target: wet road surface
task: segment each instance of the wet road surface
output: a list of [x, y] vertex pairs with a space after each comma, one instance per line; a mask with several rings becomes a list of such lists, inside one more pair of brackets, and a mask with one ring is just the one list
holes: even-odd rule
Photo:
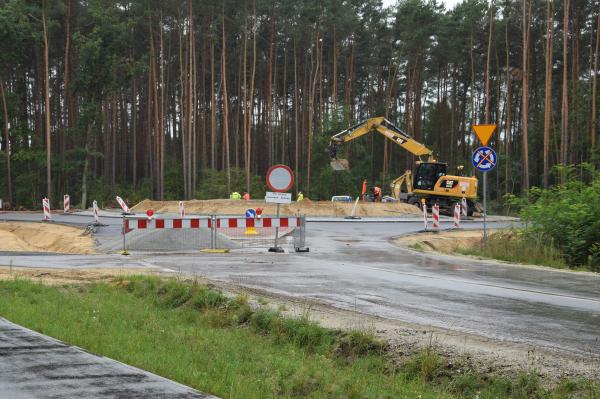
[[[581, 355], [600, 355], [600, 276], [586, 273], [568, 273], [542, 268], [521, 267], [504, 264], [436, 255], [422, 254], [399, 248], [388, 242], [391, 237], [421, 230], [423, 224], [416, 222], [390, 223], [353, 223], [311, 222], [307, 227], [308, 253], [270, 254], [263, 250], [246, 250], [223, 254], [135, 254], [129, 257], [114, 255], [0, 255], [0, 264], [6, 265], [12, 261], [14, 266], [59, 267], [148, 267], [153, 266], [263, 290], [277, 294], [320, 301], [336, 307], [407, 322], [471, 333], [501, 341], [521, 343]], [[100, 237], [118, 234], [118, 227], [117, 223], [100, 229]], [[470, 223], [467, 227], [480, 228], [480, 223]], [[506, 223], [491, 223], [491, 227], [501, 227]]]
[[35, 398], [39, 399], [54, 398], [128, 398], [153, 399], [157, 398], [172, 399], [214, 398], [182, 385], [136, 368], [103, 357], [97, 356], [59, 341], [21, 327], [0, 318], [0, 398], [12, 399], [16, 398], [23, 399]]

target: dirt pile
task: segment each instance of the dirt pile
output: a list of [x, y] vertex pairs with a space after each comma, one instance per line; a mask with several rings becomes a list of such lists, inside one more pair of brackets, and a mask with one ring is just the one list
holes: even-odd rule
[[[186, 213], [202, 214], [207, 215], [213, 214], [222, 215], [243, 215], [248, 208], [262, 208], [265, 215], [276, 215], [276, 204], [267, 203], [263, 200], [242, 201], [238, 200], [216, 199], [218, 200], [198, 200], [184, 201]], [[332, 216], [350, 216], [355, 203], [305, 200], [281, 205], [281, 215]], [[356, 209], [355, 216], [367, 217], [371, 216], [388, 217], [420, 214], [420, 210], [415, 206], [404, 203], [385, 203], [359, 202]], [[155, 201], [147, 199], [135, 205], [132, 209], [137, 212], [144, 212], [149, 209], [159, 213], [179, 213], [178, 201]]]
[[471, 248], [480, 243], [483, 235], [483, 230], [470, 230], [462, 231], [459, 230], [455, 231], [448, 231], [435, 233], [433, 232], [414, 234], [400, 237], [395, 239], [394, 244], [413, 247], [417, 246], [424, 251], [436, 251], [446, 253], [453, 253], [459, 248]]
[[73, 227], [49, 223], [7, 222], [0, 222], [0, 251], [41, 252], [69, 253], [74, 254], [88, 254], [95, 253], [95, 243], [92, 237], [83, 234], [83, 230]]

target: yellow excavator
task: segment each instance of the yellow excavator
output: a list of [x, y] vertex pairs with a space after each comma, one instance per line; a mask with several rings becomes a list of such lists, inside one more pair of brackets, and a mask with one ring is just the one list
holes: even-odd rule
[[[476, 177], [470, 177], [447, 174], [448, 163], [438, 162], [433, 155], [433, 151], [417, 141], [382, 116], [368, 119], [341, 132], [331, 137], [329, 152], [332, 168], [336, 170], [346, 170], [349, 166], [347, 160], [336, 158], [339, 146], [364, 135], [376, 132], [384, 136], [414, 155], [419, 157], [414, 175], [411, 170], [407, 170], [404, 174], [393, 181], [390, 186], [394, 198], [420, 207], [424, 201], [429, 207], [437, 203], [444, 211], [451, 212], [454, 204], [466, 198], [468, 205], [468, 214], [472, 214], [476, 204], [478, 181]], [[427, 161], [422, 160], [422, 156], [427, 156]], [[459, 171], [462, 171], [462, 167], [458, 167]]]

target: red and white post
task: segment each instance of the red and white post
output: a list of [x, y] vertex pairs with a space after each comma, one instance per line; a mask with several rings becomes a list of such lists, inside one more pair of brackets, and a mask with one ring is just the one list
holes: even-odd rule
[[454, 223], [453, 228], [456, 229], [460, 228], [460, 223], [461, 209], [461, 205], [457, 203], [454, 207]]
[[120, 196], [116, 196], [116, 199], [118, 203], [122, 209], [124, 213], [129, 214], [131, 213], [130, 210], [127, 205]]
[[179, 201], [178, 205], [179, 207], [179, 214], [181, 218], [184, 218], [185, 216], [184, 202], [183, 201]]
[[70, 197], [68, 194], [64, 194], [64, 198], [63, 202], [64, 208], [64, 214], [69, 213], [70, 209]]
[[48, 198], [43, 198], [42, 202], [43, 206], [44, 218], [43, 220], [46, 221], [50, 221], [52, 220], [50, 207], [50, 203]]
[[93, 203], [93, 214], [96, 226], [100, 224], [99, 219], [99, 212], [98, 205], [96, 200], [94, 200]]
[[432, 226], [433, 230], [437, 230], [440, 228], [439, 211], [439, 205], [435, 204], [432, 208], [432, 217], [433, 221]]
[[427, 230], [428, 222], [428, 215], [427, 206], [424, 202], [422, 205], [423, 214], [424, 228], [426, 230]]
[[468, 213], [468, 206], [467, 201], [465, 197], [463, 197], [461, 201], [461, 205], [462, 215], [463, 217], [467, 217]]

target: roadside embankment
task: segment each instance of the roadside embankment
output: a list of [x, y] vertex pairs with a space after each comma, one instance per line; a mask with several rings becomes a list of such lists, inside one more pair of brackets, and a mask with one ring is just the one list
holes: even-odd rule
[[[418, 233], [399, 237], [392, 240], [395, 244], [425, 251], [434, 251], [446, 253], [455, 253], [462, 249], [471, 249], [480, 245], [483, 234], [483, 230], [451, 230], [453, 231], [430, 232]], [[492, 230], [491, 233], [498, 230]]]
[[[247, 201], [239, 200], [217, 199], [215, 200], [192, 200], [184, 202], [186, 212], [203, 214], [207, 215], [214, 214], [238, 214], [243, 215], [248, 208], [262, 208], [265, 215], [276, 215], [276, 204], [267, 203], [263, 200], [255, 200]], [[305, 200], [281, 205], [281, 215], [329, 216], [350, 216], [354, 207], [354, 203], [323, 201], [313, 201], [306, 199]], [[378, 203], [360, 201], [356, 208], [355, 216], [365, 217], [374, 216], [386, 216], [390, 217], [404, 215], [415, 215], [420, 214], [420, 210], [415, 206], [400, 202]], [[143, 212], [150, 209], [158, 213], [179, 213], [178, 201], [155, 201], [147, 199], [135, 205], [132, 209], [137, 212]]]
[[50, 223], [20, 222], [8, 222], [0, 221], [0, 251], [37, 252], [70, 253], [68, 254], [91, 254], [96, 252], [94, 239], [88, 235], [84, 235], [84, 231], [79, 228]]
[[407, 247], [425, 252], [432, 251], [448, 254], [462, 255], [528, 265], [545, 266], [555, 268], [582, 271], [590, 271], [590, 269], [583, 266], [575, 267], [569, 267], [565, 261], [563, 256], [549, 240], [545, 240], [543, 236], [534, 234], [529, 234], [524, 229], [505, 229], [489, 230], [487, 240], [483, 242], [483, 230], [455, 230], [439, 232], [430, 232], [414, 234], [398, 237], [392, 241], [397, 245]]
[[0, 282], [0, 314], [16, 323], [40, 330], [49, 335], [96, 353], [108, 356], [222, 397], [267, 398], [348, 397], [497, 398], [537, 398], [598, 397], [598, 386], [592, 379], [570, 377], [566, 374], [544, 383], [535, 368], [526, 368], [516, 373], [494, 372], [495, 364], [480, 367], [466, 354], [450, 357], [438, 352], [432, 342], [421, 348], [405, 345], [393, 347], [378, 338], [371, 332], [325, 328], [311, 320], [307, 311], [300, 317], [287, 317], [280, 313], [286, 309], [274, 309], [266, 304], [254, 305], [244, 293], [230, 296], [197, 280], [184, 281], [151, 277], [128, 276], [90, 285], [79, 284], [50, 287], [22, 279]]

